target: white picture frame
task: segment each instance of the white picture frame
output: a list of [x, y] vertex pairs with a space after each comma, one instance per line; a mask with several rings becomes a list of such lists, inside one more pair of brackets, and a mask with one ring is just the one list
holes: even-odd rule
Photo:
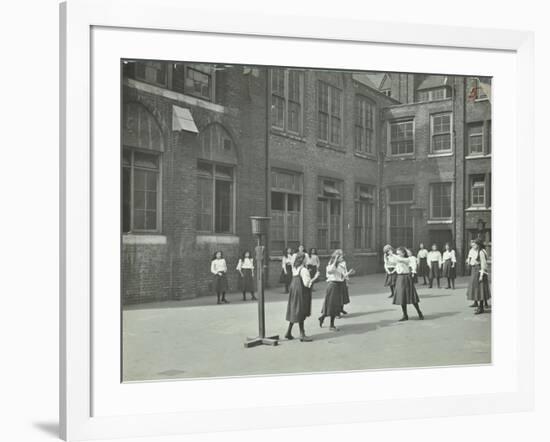
[[[210, 11], [193, 9], [175, 0], [70, 0], [61, 4], [61, 139], [60, 216], [61, 223], [60, 266], [60, 424], [64, 440], [149, 436], [215, 431], [356, 422], [376, 420], [531, 410], [533, 403], [533, 319], [534, 275], [533, 254], [534, 235], [533, 130], [533, 34], [528, 32], [369, 22], [352, 19], [312, 19], [308, 17], [244, 14], [223, 10]], [[277, 52], [277, 45], [310, 45], [313, 53], [323, 45], [378, 50], [453, 51], [458, 58], [463, 51], [489, 65], [492, 56], [495, 61], [495, 76], [494, 159], [493, 214], [499, 225], [493, 239], [495, 300], [494, 340], [496, 361], [488, 367], [439, 368], [328, 374], [132, 384], [116, 384], [117, 345], [109, 346], [121, 315], [114, 301], [97, 295], [98, 289], [116, 285], [118, 269], [103, 278], [100, 264], [106, 244], [96, 243], [98, 229], [108, 229], [109, 220], [102, 221], [98, 196], [110, 189], [95, 180], [98, 164], [93, 159], [103, 154], [92, 147], [98, 140], [119, 143], [108, 131], [97, 131], [104, 121], [92, 118], [111, 98], [115, 117], [119, 109], [119, 94], [113, 95], [108, 71], [102, 69], [126, 51], [128, 57], [136, 57], [138, 42], [128, 43], [129, 35], [134, 39], [143, 38], [139, 53], [152, 56], [157, 49], [159, 59], [169, 59], [180, 38], [192, 39], [204, 46], [223, 44], [272, 46], [273, 51], [252, 52], [251, 64], [297, 63], [311, 55]], [[387, 382], [389, 391], [377, 393], [372, 386], [370, 398], [359, 388], [333, 399], [313, 394], [329, 375], [333, 381], [367, 386]], [[420, 62], [403, 54], [400, 60], [384, 60], [386, 69], [408, 71]], [[482, 375], [495, 382], [485, 382], [485, 388], [465, 393], [461, 381]], [[285, 390], [299, 384], [312, 393], [290, 403], [284, 395]], [[345, 67], [345, 50], [324, 63], [327, 67]], [[419, 385], [401, 396], [393, 390], [395, 385], [405, 385], [411, 378]], [[171, 398], [184, 392], [195, 402], [184, 406]], [[242, 54], [227, 54], [226, 61], [245, 60]], [[101, 173], [116, 180], [116, 172], [106, 167]], [[223, 401], [241, 391], [242, 401]], [[453, 69], [452, 73], [469, 74], [467, 66]], [[441, 60], [436, 60], [424, 70], [434, 72]], [[147, 46], [154, 38], [167, 43]], [[498, 238], [509, 238], [506, 246], [499, 245]], [[256, 391], [266, 392], [263, 397], [253, 395]], [[433, 390], [426, 390], [428, 376]], [[211, 420], [212, 410], [216, 410], [216, 421]], [[502, 87], [515, 93], [502, 94]], [[359, 60], [352, 68], [364, 67]], [[518, 286], [521, 275], [521, 303]], [[453, 67], [448, 53], [446, 62]]]

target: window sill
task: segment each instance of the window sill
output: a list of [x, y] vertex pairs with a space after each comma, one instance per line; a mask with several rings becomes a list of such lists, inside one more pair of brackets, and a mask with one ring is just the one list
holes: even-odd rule
[[271, 127], [270, 132], [272, 135], [281, 136], [287, 138], [304, 143], [306, 142], [306, 140], [303, 136], [285, 131], [281, 129]]
[[450, 157], [454, 155], [455, 154], [451, 151], [452, 152], [436, 153], [432, 153], [428, 154], [428, 158], [435, 158], [446, 157]]
[[484, 155], [469, 155], [464, 158], [468, 160], [477, 159], [489, 159], [491, 158], [491, 154], [486, 154]]
[[485, 211], [489, 211], [492, 209], [489, 207], [481, 207], [483, 206], [477, 207], [472, 206], [465, 209], [466, 212], [474, 212]]
[[374, 251], [370, 250], [358, 249], [359, 250], [355, 250], [352, 254], [352, 256], [378, 256], [378, 253]]
[[122, 234], [122, 241], [123, 245], [161, 245], [167, 243], [167, 238], [165, 235], [150, 233], [139, 234], [133, 233]]
[[385, 161], [391, 162], [392, 161], [411, 160], [415, 160], [416, 158], [415, 154], [408, 154], [404, 155], [390, 155], [385, 157]]
[[358, 152], [354, 152], [354, 155], [357, 157], [365, 159], [372, 160], [376, 161], [377, 159], [376, 155], [372, 154], [365, 154]]
[[427, 224], [451, 224], [453, 223], [453, 219], [429, 219], [428, 221], [427, 219]]
[[317, 142], [317, 147], [323, 148], [335, 151], [342, 153], [345, 153], [346, 151], [343, 147], [329, 144], [322, 142]]
[[196, 240], [197, 244], [239, 244], [239, 237], [233, 234], [209, 233], [197, 233]]

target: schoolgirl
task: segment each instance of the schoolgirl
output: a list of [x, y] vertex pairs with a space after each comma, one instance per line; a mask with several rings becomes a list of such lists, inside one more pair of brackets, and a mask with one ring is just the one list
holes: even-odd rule
[[314, 282], [319, 276], [319, 271], [311, 278], [310, 273], [305, 264], [305, 254], [299, 252], [295, 257], [292, 269], [292, 280], [289, 289], [289, 295], [286, 314], [286, 319], [289, 323], [285, 338], [289, 340], [295, 339], [292, 335], [292, 328], [295, 323], [299, 323], [300, 337], [300, 341], [305, 342], [309, 342], [313, 340], [305, 334], [304, 320], [311, 315], [311, 304], [312, 300], [311, 293], [311, 287]]
[[429, 268], [429, 288], [432, 288], [434, 279], [437, 279], [437, 287], [440, 288], [440, 280], [442, 261], [442, 256], [440, 252], [437, 248], [437, 244], [433, 244], [430, 251], [428, 253], [427, 260]]
[[344, 294], [345, 280], [348, 275], [348, 271], [343, 263], [344, 259], [343, 251], [340, 249], [336, 249], [333, 253], [326, 268], [327, 287], [321, 315], [318, 319], [321, 328], [325, 318], [330, 316], [330, 331], [337, 331], [334, 322], [335, 318], [340, 314], [343, 303]]
[[388, 244], [383, 247], [384, 259], [384, 268], [386, 272], [386, 277], [384, 286], [390, 287], [390, 294], [389, 298], [394, 297], [394, 290], [396, 278], [395, 267], [395, 258], [394, 251], [391, 245]]
[[399, 322], [406, 321], [408, 320], [407, 304], [412, 304], [415, 308], [418, 314], [419, 319], [423, 321], [424, 317], [423, 314], [419, 307], [419, 298], [411, 276], [410, 260], [404, 247], [399, 247], [396, 251], [395, 259], [396, 263], [395, 271], [397, 275], [393, 300], [393, 304], [401, 306], [403, 315]]
[[[316, 248], [311, 248], [309, 251], [309, 259], [307, 263], [306, 264], [312, 278], [315, 276], [318, 271], [320, 267], [320, 259]], [[313, 285], [312, 288], [313, 290]]]
[[472, 248], [469, 253], [468, 258], [468, 264], [471, 270], [471, 275], [467, 291], [467, 300], [474, 300], [474, 304], [477, 308], [474, 314], [479, 314], [484, 313], [485, 309], [484, 308], [488, 306], [488, 300], [491, 296], [488, 275], [488, 258], [484, 243], [481, 239], [479, 239], [474, 241]]
[[[344, 308], [344, 306], [350, 303], [349, 288], [349, 284], [350, 276], [355, 273], [355, 269], [347, 269], [347, 265], [344, 260], [340, 263], [344, 269], [345, 275], [344, 282], [344, 286], [342, 299], [341, 314], [347, 315], [348, 313]], [[339, 318], [341, 316], [336, 316]]]
[[443, 278], [447, 278], [447, 289], [455, 289], [456, 269], [456, 254], [455, 250], [451, 247], [450, 243], [446, 242], [444, 247], [445, 247], [442, 257], [443, 264], [442, 269]]
[[250, 292], [252, 300], [258, 300], [255, 296], [254, 271], [254, 261], [252, 258], [250, 251], [245, 251], [242, 256], [239, 260], [236, 269], [240, 275], [240, 285], [243, 297], [243, 301], [246, 301], [246, 293]]
[[292, 279], [292, 260], [293, 254], [291, 248], [287, 248], [283, 253], [283, 256], [281, 261], [282, 269], [279, 282], [284, 284], [285, 289], [285, 293], [289, 293], [289, 286]]
[[423, 285], [427, 285], [427, 279], [429, 276], [430, 269], [428, 265], [428, 259], [427, 261], [428, 254], [428, 250], [425, 248], [423, 243], [419, 243], [419, 249], [417, 253], [418, 265], [418, 276], [423, 277]]
[[213, 284], [214, 290], [217, 295], [217, 304], [226, 303], [230, 302], [225, 298], [228, 287], [226, 272], [227, 274], [227, 264], [222, 251], [216, 251], [213, 256], [211, 263], [211, 272], [213, 275]]
[[411, 249], [405, 248], [406, 252], [409, 258], [409, 265], [411, 273], [411, 278], [414, 284], [418, 284], [417, 270], [418, 272], [418, 262], [417, 257], [415, 257]]
[[304, 254], [305, 258], [304, 259], [304, 264], [306, 267], [306, 269], [309, 262], [309, 257], [308, 253], [307, 253], [304, 245], [302, 244], [300, 244], [295, 251], [292, 256], [292, 263], [298, 254]]

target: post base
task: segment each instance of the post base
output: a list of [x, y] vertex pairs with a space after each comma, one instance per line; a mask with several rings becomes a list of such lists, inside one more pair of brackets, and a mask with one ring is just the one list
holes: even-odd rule
[[244, 347], [246, 348], [250, 348], [255, 347], [261, 345], [266, 345], [277, 346], [279, 342], [279, 335], [274, 335], [276, 336], [266, 337], [260, 337], [249, 339], [244, 343]]

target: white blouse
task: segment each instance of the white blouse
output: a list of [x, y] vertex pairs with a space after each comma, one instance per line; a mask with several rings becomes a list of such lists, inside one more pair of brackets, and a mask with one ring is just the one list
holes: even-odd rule
[[249, 269], [253, 270], [254, 268], [254, 262], [252, 258], [244, 258], [244, 261], [243, 259], [239, 259], [236, 269], [237, 270], [239, 271], [243, 269]]
[[417, 258], [419, 259], [423, 258], [427, 258], [428, 256], [428, 250], [426, 249], [420, 249], [417, 254]]
[[221, 259], [216, 259], [212, 260], [211, 265], [211, 273], [215, 275], [221, 272], [226, 274], [227, 270], [227, 266], [226, 261], [224, 258], [219, 258]]
[[395, 272], [398, 274], [409, 274], [410, 272], [410, 258], [406, 257], [395, 256], [396, 265], [395, 266]]
[[391, 269], [393, 270], [395, 268], [396, 264], [396, 255], [392, 255], [385, 255], [384, 258], [384, 267], [387, 273], [390, 273]]
[[333, 263], [326, 266], [326, 278], [328, 282], [342, 282], [346, 280], [348, 276], [347, 268], [345, 262], [341, 262], [337, 264]]
[[311, 255], [307, 264], [310, 265], [319, 267], [320, 265], [320, 259], [318, 255]]
[[292, 265], [292, 255], [291, 257], [283, 256], [282, 261], [282, 268], [285, 269], [287, 265]]
[[415, 256], [411, 256], [407, 259], [409, 259], [409, 266], [412, 274], [413, 273], [417, 273], [417, 259]]
[[302, 280], [303, 286], [310, 288], [313, 282], [309, 270], [303, 266], [301, 266], [297, 268], [293, 267], [292, 272], [293, 276], [300, 276]]
[[429, 266], [431, 267], [432, 263], [433, 262], [437, 262], [440, 267], [442, 264], [442, 256], [440, 252], [441, 251], [429, 251], [427, 261]]
[[[303, 252], [304, 256], [305, 254], [303, 264], [306, 265], [309, 263], [309, 255], [305, 252]], [[293, 265], [297, 255], [298, 255], [298, 253], [294, 253], [291, 257], [291, 264]]]
[[456, 255], [454, 250], [450, 250], [452, 251], [445, 251], [444, 250], [442, 258], [444, 260], [442, 261], [451, 260], [451, 263], [454, 264], [456, 263]]
[[480, 273], [484, 273], [487, 274], [488, 272], [487, 254], [485, 250], [479, 250], [470, 249], [468, 256], [467, 263], [472, 266], [479, 264], [480, 266]]

